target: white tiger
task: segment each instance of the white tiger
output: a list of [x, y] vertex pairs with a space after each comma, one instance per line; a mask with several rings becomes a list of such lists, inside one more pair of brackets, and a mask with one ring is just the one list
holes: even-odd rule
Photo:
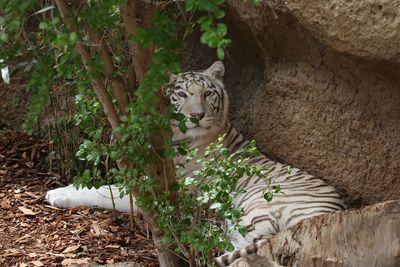
[[[237, 232], [232, 233], [230, 237], [232, 244], [236, 248], [235, 252], [227, 253], [216, 259], [216, 263], [220, 266], [227, 266], [237, 258], [256, 252], [260, 241], [266, 239], [306, 218], [346, 208], [343, 200], [335, 189], [324, 182], [296, 168], [292, 168], [289, 174], [287, 166], [273, 161], [264, 156], [260, 156], [250, 159], [250, 164], [269, 168], [269, 175], [275, 183], [280, 185], [283, 193], [275, 195], [272, 202], [268, 203], [264, 199], [263, 194], [267, 186], [265, 179], [254, 176], [245, 176], [238, 182], [238, 190], [241, 190], [233, 204], [244, 209], [241, 224], [247, 228], [247, 234], [243, 236]], [[187, 118], [193, 117], [199, 120], [198, 125], [189, 121], [185, 124], [188, 129], [186, 133], [182, 133], [176, 123], [172, 122], [173, 136], [173, 144], [177, 145], [185, 141], [192, 147], [196, 147], [200, 152], [212, 142], [216, 141], [221, 134], [225, 134], [224, 145], [232, 152], [249, 144], [237, 130], [232, 127], [227, 117], [229, 100], [222, 79], [225, 71], [223, 63], [218, 60], [205, 71], [197, 72], [187, 72], [172, 76], [170, 85], [165, 91], [166, 95], [179, 112], [184, 114]], [[79, 206], [95, 206], [110, 209], [111, 205], [109, 187], [103, 187], [97, 190], [93, 189], [76, 189], [71, 185], [65, 187], [49, 191], [46, 196], [47, 201], [53, 205], [69, 208]], [[122, 211], [129, 211], [129, 204], [128, 197], [116, 198], [116, 209]], [[175, 163], [183, 164], [186, 172], [191, 172], [197, 168], [194, 160], [187, 163], [180, 157], [176, 157]], [[111, 188], [117, 192], [113, 195], [118, 195], [116, 187]]]

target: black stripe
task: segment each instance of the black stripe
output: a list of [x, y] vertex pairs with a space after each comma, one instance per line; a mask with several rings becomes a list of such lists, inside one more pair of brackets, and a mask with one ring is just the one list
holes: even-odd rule
[[[271, 225], [277, 233], [279, 230], [276, 224], [276, 221], [271, 216], [267, 215], [259, 215], [261, 216], [256, 216], [252, 218], [251, 223], [251, 225], [245, 226], [246, 228], [249, 232], [255, 230], [255, 225], [259, 223], [266, 222], [270, 222]], [[248, 232], [247, 234], [249, 234]]]
[[290, 216], [288, 220], [285, 222], [285, 226], [287, 227], [291, 226], [290, 221], [291, 221], [302, 216], [304, 216], [304, 218], [302, 220], [310, 218], [315, 216], [324, 214], [329, 213], [330, 213], [334, 210], [324, 211], [326, 210], [318, 210], [308, 213], [303, 213]]

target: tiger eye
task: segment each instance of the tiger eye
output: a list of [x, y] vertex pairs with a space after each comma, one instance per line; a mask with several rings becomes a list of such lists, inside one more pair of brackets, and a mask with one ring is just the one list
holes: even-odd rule
[[204, 96], [207, 97], [211, 95], [213, 93], [210, 91], [206, 91], [205, 93], [204, 91]]
[[187, 96], [188, 95], [183, 92], [178, 92], [177, 95], [183, 98], [186, 98]]

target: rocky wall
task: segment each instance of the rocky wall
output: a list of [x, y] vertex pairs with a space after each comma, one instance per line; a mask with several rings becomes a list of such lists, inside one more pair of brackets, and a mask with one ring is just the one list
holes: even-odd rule
[[[230, 116], [233, 122], [247, 137], [256, 139], [261, 150], [273, 158], [293, 165], [320, 177], [340, 190], [352, 208], [391, 199], [398, 199], [400, 195], [400, 68], [398, 56], [400, 51], [399, 32], [400, 15], [394, 11], [400, 9], [400, 3], [394, 8], [394, 2], [382, 1], [318, 1], [273, 1], [273, 10], [266, 4], [257, 7], [242, 1], [229, 0], [226, 8], [228, 29], [233, 42], [228, 49], [228, 55], [224, 62], [226, 66], [226, 85], [231, 101]], [[194, 35], [189, 41], [190, 45], [184, 56], [184, 62], [188, 69], [205, 68], [215, 60], [215, 53], [198, 43], [198, 35]]]

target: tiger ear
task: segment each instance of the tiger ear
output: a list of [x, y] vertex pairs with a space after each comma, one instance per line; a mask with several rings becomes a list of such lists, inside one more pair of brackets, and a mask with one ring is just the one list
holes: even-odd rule
[[222, 81], [224, 76], [225, 70], [224, 64], [220, 61], [216, 61], [206, 70], [204, 72], [208, 77]]
[[167, 97], [171, 94], [173, 90], [172, 87], [175, 82], [176, 82], [178, 75], [176, 75], [170, 72], [168, 72], [169, 79], [169, 83], [163, 86], [162, 89], [163, 95]]
[[170, 72], [168, 72], [169, 79], [169, 83], [171, 84], [176, 82], [175, 81], [177, 80], [178, 75], [176, 75]]

